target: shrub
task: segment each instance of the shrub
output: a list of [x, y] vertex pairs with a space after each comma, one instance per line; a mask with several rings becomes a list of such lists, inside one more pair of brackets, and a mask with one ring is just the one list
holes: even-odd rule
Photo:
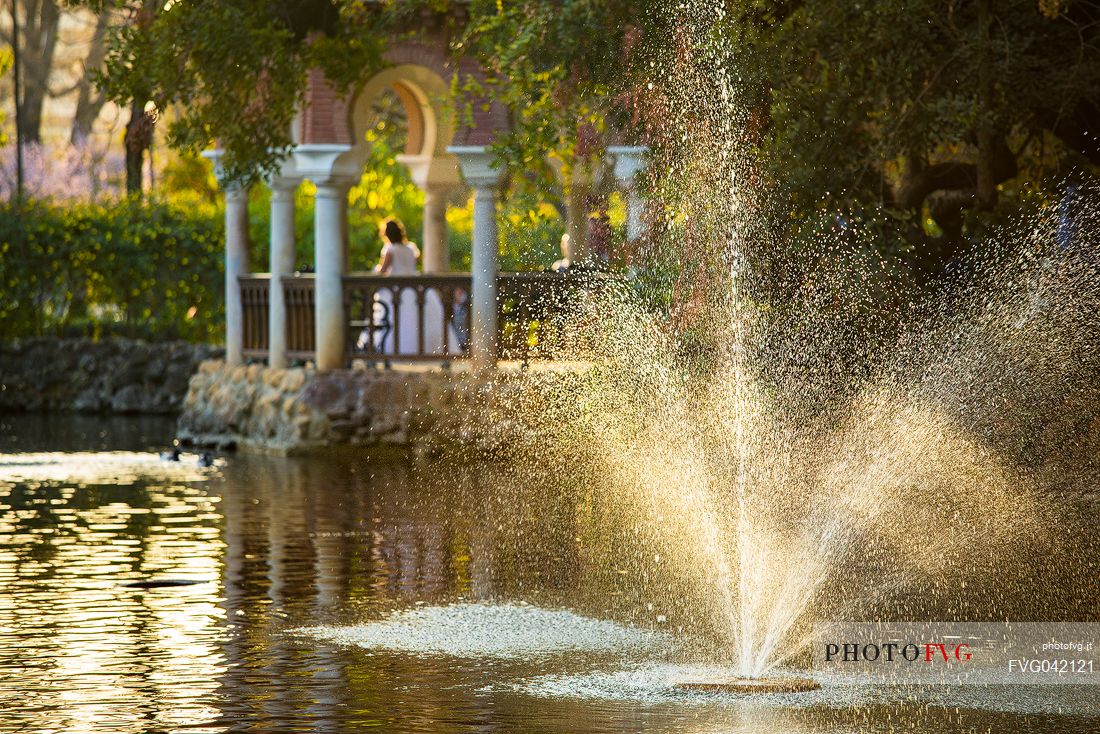
[[214, 341], [221, 335], [223, 315], [223, 223], [217, 208], [197, 198], [175, 197], [172, 202], [123, 200], [106, 203], [54, 203], [39, 201], [0, 205], [0, 332], [6, 337], [39, 335], [96, 336], [109, 334], [158, 339], [182, 338], [197, 341]]

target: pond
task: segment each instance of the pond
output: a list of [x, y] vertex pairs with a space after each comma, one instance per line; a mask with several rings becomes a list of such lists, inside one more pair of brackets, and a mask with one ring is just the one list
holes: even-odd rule
[[[679, 693], [670, 684], [692, 667], [675, 653], [675, 633], [583, 548], [572, 502], [549, 487], [494, 492], [485, 487], [509, 486], [496, 466], [375, 463], [355, 457], [281, 458], [236, 454], [217, 457], [214, 466], [202, 467], [193, 453], [169, 463], [158, 456], [174, 433], [169, 420], [0, 415], [0, 730], [97, 732], [348, 731], [359, 729], [400, 732], [518, 731], [570, 732], [1031, 731], [1092, 732], [1100, 728], [1100, 686], [978, 686], [909, 688], [826, 685], [821, 691], [772, 697]], [[1081, 594], [1096, 595], [1094, 575]]]

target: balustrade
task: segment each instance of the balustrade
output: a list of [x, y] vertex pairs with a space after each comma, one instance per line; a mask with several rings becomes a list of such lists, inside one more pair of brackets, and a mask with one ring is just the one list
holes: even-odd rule
[[[463, 273], [397, 276], [353, 272], [342, 279], [347, 320], [346, 359], [447, 361], [469, 357], [471, 276]], [[550, 358], [562, 340], [564, 318], [577, 291], [578, 278], [570, 274], [541, 273], [503, 273], [498, 276], [499, 306], [498, 325], [502, 358], [522, 360]], [[282, 278], [286, 307], [287, 357], [296, 361], [313, 360], [315, 355], [315, 277], [311, 274], [298, 274]], [[239, 278], [244, 315], [244, 354], [252, 360], [267, 357], [270, 274], [251, 274]]]

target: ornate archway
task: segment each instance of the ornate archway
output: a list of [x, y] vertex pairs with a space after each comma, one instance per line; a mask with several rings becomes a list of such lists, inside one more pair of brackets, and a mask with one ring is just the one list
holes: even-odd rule
[[[368, 78], [349, 95], [339, 94], [318, 68], [309, 72], [304, 103], [294, 124], [295, 147], [279, 173], [271, 178], [271, 274], [268, 288], [268, 357], [273, 368], [287, 365], [285, 281], [294, 274], [294, 191], [305, 178], [317, 185], [314, 200], [314, 263], [312, 312], [314, 353], [318, 369], [334, 369], [344, 365], [348, 332], [343, 282], [347, 271], [347, 193], [360, 178], [370, 150], [366, 134], [373, 120], [372, 105], [379, 95], [392, 90], [405, 112], [409, 127], [405, 150], [397, 159], [409, 168], [414, 182], [425, 192], [422, 246], [425, 272], [446, 271], [448, 260], [445, 212], [447, 190], [464, 180], [474, 191], [472, 262], [469, 293], [470, 329], [469, 356], [476, 367], [494, 366], [498, 349], [497, 312], [498, 241], [496, 217], [500, 174], [489, 145], [509, 127], [506, 109], [496, 99], [454, 100], [452, 91], [470, 78], [484, 80], [484, 74], [473, 59], [452, 60], [445, 43], [427, 36], [426, 40], [396, 42], [385, 55], [389, 66]], [[243, 361], [243, 311], [239, 278], [248, 273], [248, 193], [231, 187], [226, 190], [226, 328], [227, 362], [237, 365]], [[642, 154], [639, 148], [613, 148], [619, 180], [630, 188]]]
[[450, 86], [435, 70], [419, 64], [399, 64], [377, 73], [360, 87], [353, 98], [349, 110], [349, 126], [354, 141], [352, 155], [358, 160], [365, 160], [368, 152], [367, 132], [374, 124], [373, 105], [380, 96], [388, 91], [395, 93], [404, 110], [407, 122], [407, 140], [404, 152], [396, 159], [409, 168], [412, 180], [424, 192], [423, 229], [423, 267], [425, 272], [441, 272], [450, 269], [445, 212], [448, 192], [461, 182], [457, 158], [446, 150], [454, 138], [453, 114], [449, 106]]

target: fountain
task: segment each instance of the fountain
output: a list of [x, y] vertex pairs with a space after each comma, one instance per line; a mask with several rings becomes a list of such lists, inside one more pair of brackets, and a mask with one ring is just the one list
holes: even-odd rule
[[[805, 672], [814, 631], [826, 620], [1003, 619], [1012, 614], [1012, 560], [1040, 552], [1058, 513], [1057, 494], [1075, 478], [1051, 456], [1080, 437], [1082, 420], [1096, 416], [1100, 292], [1095, 263], [1054, 246], [1054, 211], [992, 241], [974, 265], [974, 283], [919, 301], [884, 275], [885, 295], [850, 273], [888, 266], [862, 258], [850, 241], [859, 235], [848, 223], [793, 283], [754, 270], [769, 249], [782, 251], [764, 220], [753, 164], [740, 142], [748, 123], [721, 44], [704, 42], [709, 8], [700, 7], [670, 46], [672, 75], [655, 81], [670, 115], [655, 132], [652, 190], [666, 206], [664, 228], [645, 254], [682, 274], [667, 304], [654, 305], [643, 283], [602, 282], [566, 327], [565, 359], [590, 365], [564, 392], [556, 381], [544, 393], [536, 380], [513, 418], [537, 438], [527, 446], [513, 447], [517, 463], [533, 474], [555, 473], [578, 493], [578, 534], [599, 538], [599, 568], [650, 601], [646, 623], [672, 630], [691, 650], [681, 656], [721, 667], [660, 672], [658, 685], [683, 693], [800, 694], [819, 690], [822, 682]], [[363, 644], [408, 649], [401, 613], [353, 633]], [[553, 615], [539, 613], [527, 638], [511, 640], [510, 654], [568, 650], [568, 643], [544, 636]], [[432, 608], [440, 621], [462, 614], [464, 635], [491, 615], [484, 609]], [[1098, 209], [1085, 207], [1081, 231], [1096, 231]], [[556, 691], [576, 681], [553, 679], [545, 687]], [[450, 650], [449, 636], [432, 650]]]
[[690, 680], [677, 683], [676, 689], [693, 692], [707, 692], [757, 694], [798, 693], [820, 689], [820, 684], [812, 678], [786, 677], [732, 677], [730, 678], [714, 678], [694, 681]]
[[[814, 625], [828, 619], [891, 619], [1001, 615], [994, 601], [975, 608], [967, 588], [981, 587], [1018, 552], [1033, 552], [1055, 512], [1052, 490], [1068, 479], [1036, 454], [1037, 445], [1075, 440], [1071, 412], [1089, 418], [1097, 395], [1081, 365], [1094, 365], [1100, 341], [1095, 315], [1100, 309], [1095, 264], [1056, 250], [1054, 211], [1030, 225], [1024, 236], [1007, 231], [976, 264], [975, 287], [903, 311], [880, 303], [881, 322], [897, 318], [896, 345], [874, 344], [875, 334], [850, 326], [857, 309], [875, 309], [876, 293], [862, 292], [844, 269], [867, 267], [839, 242], [823, 242], [820, 262], [786, 298], [783, 314], [769, 307], [765, 283], [751, 268], [769, 244], [752, 165], [740, 142], [747, 123], [720, 44], [704, 42], [708, 12], [698, 12], [700, 28], [685, 28], [670, 77], [658, 83], [673, 116], [655, 147], [661, 179], [649, 183], [667, 206], [670, 237], [658, 238], [663, 257], [685, 273], [669, 309], [652, 308], [636, 288], [607, 286], [574, 324], [573, 358], [593, 364], [575, 393], [539, 397], [555, 424], [539, 426], [562, 454], [573, 457], [589, 493], [625, 525], [623, 547], [634, 549], [637, 576], [662, 580], [666, 604], [693, 634], [711, 637], [730, 674], [675, 683], [680, 690], [767, 693], [813, 691], [819, 683], [798, 674], [776, 674], [780, 666], [803, 662]], [[1038, 279], [1045, 267], [1059, 277]]]

